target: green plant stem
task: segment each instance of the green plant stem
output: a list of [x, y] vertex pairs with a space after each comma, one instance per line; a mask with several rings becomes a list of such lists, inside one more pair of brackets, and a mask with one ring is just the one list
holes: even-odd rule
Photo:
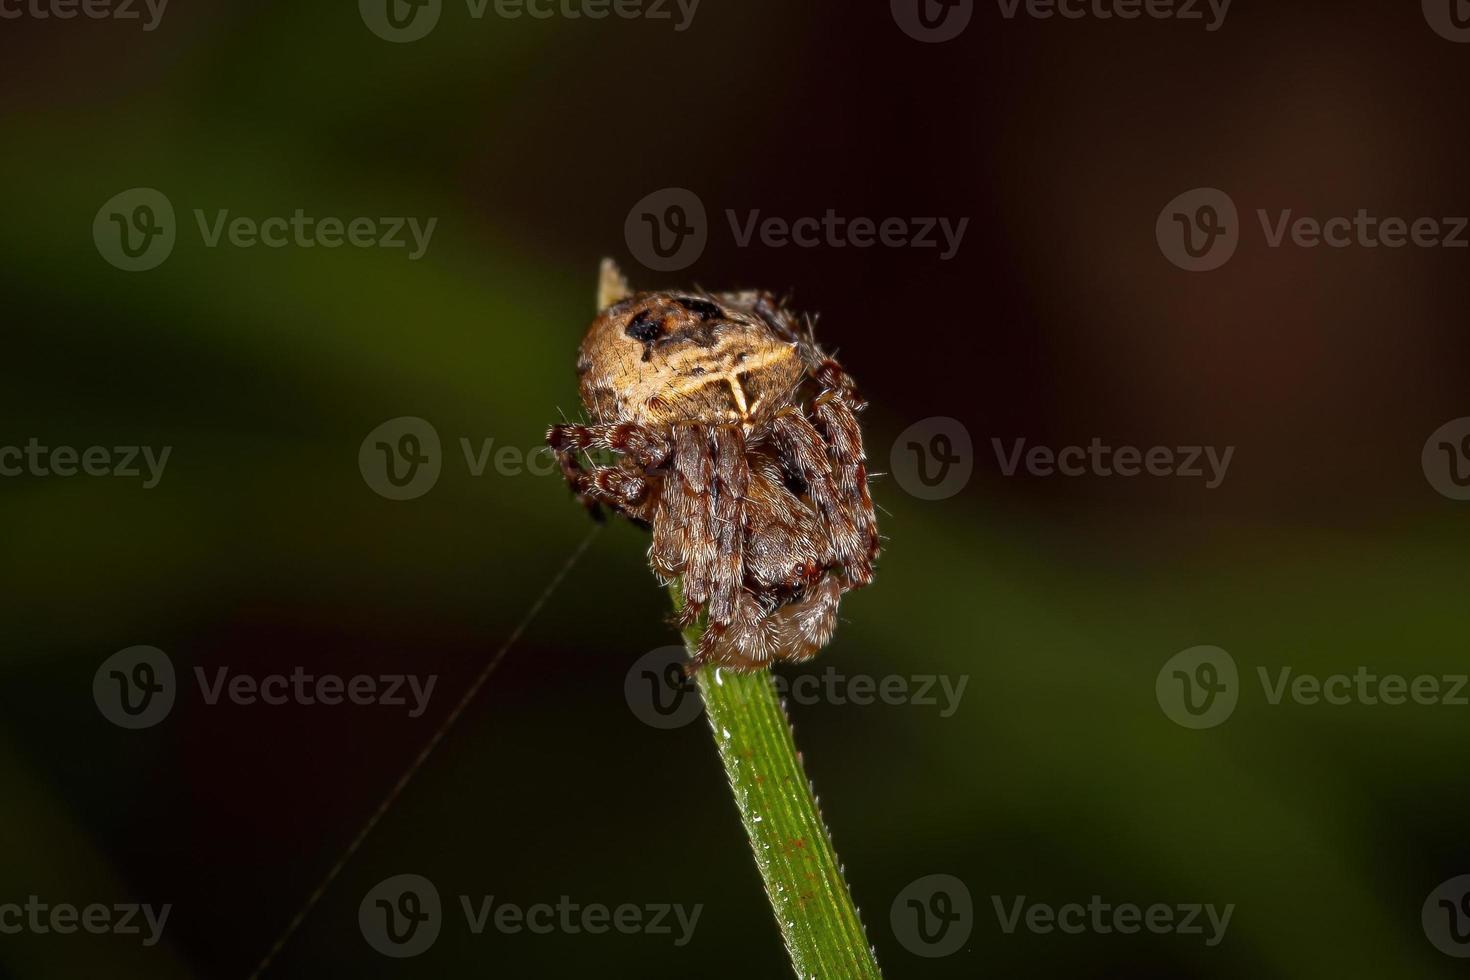
[[[801, 762], [790, 725], [768, 670], [746, 674], [707, 666], [697, 671], [697, 680], [718, 749], [767, 894], [796, 974], [804, 980], [881, 980], [881, 974]], [[704, 627], [700, 623], [683, 633], [688, 651], [696, 650]], [[677, 609], [683, 604], [678, 584], [670, 588]]]

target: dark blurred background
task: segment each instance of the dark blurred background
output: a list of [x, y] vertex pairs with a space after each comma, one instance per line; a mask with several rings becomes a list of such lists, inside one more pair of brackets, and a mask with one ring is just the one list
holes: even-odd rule
[[[444, 0], [438, 23], [417, 41], [385, 40], [383, 3], [174, 2], [155, 20], [38, 17], [50, 0], [6, 0], [0, 25], [5, 356], [0, 446], [172, 447], [161, 479], [22, 474], [0, 480], [5, 638], [0, 658], [0, 902], [171, 904], [160, 943], [123, 935], [0, 934], [4, 977], [248, 977], [589, 530], [559, 478], [492, 463], [474, 476], [459, 443], [535, 453], [548, 423], [581, 415], [572, 367], [603, 255], [617, 257], [637, 286], [788, 289], [862, 385], [886, 549], [875, 587], [849, 597], [834, 644], [800, 674], [966, 680], [958, 710], [821, 697], [790, 705], [795, 730], [880, 961], [889, 977], [1449, 977], [1464, 969], [1420, 918], [1437, 887], [1470, 869], [1465, 827], [1470, 707], [1272, 702], [1256, 674], [1452, 676], [1466, 672], [1468, 510], [1420, 460], [1432, 432], [1469, 414], [1466, 250], [1270, 246], [1255, 215], [1445, 217], [1470, 214], [1464, 110], [1470, 47], [1435, 32], [1432, 4], [1238, 3], [1214, 31], [1205, 20], [1035, 17], [981, 2], [958, 38], [926, 44], [900, 4], [702, 0], [691, 19], [511, 19]], [[638, 530], [615, 523], [599, 534], [263, 976], [782, 977], [790, 971], [705, 726], [651, 727], [624, 695], [638, 658], [676, 641]], [[739, 246], [726, 213], [969, 220], [959, 249]], [[379, 705], [207, 703], [194, 670], [234, 674], [437, 675], [426, 712]], [[1086, 446], [1235, 446], [1227, 478], [1005, 475], [992, 445]], [[505, 902], [703, 906], [694, 935], [470, 932], [457, 897]], [[207, 246], [193, 215], [288, 216], [438, 219], [427, 248]], [[1235, 906], [1222, 942], [1197, 935], [1005, 932], [995, 905], [1089, 903]], [[432, 880], [446, 908], [438, 942], [414, 958], [383, 957], [364, 938], [358, 906], [378, 882], [405, 873]], [[1201, 186], [1226, 191], [1239, 209], [1237, 252], [1214, 272], [1176, 268], [1154, 232], [1168, 202]], [[1195, 730], [1172, 721], [1154, 684], [1172, 656], [1206, 643], [1227, 650], [1239, 669], [1238, 706], [1225, 722]], [[178, 675], [176, 704], [159, 723], [131, 731], [110, 721], [92, 687], [108, 657], [141, 644], [166, 652]], [[646, 196], [677, 186], [707, 208], [707, 247], [683, 269], [649, 270], [624, 229]], [[381, 424], [423, 418], [441, 439], [439, 480], [412, 500], [387, 499], [358, 452]], [[904, 889], [939, 873], [963, 881], [974, 909], [959, 951], [935, 958], [902, 933]], [[141, 220], [131, 188], [157, 188], [176, 212], [174, 248], [156, 268], [128, 272], [107, 258], [111, 215]], [[940, 500], [921, 499], [901, 465], [942, 416], [971, 439], [973, 475]]]

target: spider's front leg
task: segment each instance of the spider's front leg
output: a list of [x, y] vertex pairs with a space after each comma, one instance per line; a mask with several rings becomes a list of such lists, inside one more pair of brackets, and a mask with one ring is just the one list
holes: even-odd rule
[[[639, 520], [647, 520], [651, 517], [650, 480], [648, 473], [666, 464], [671, 452], [670, 441], [660, 432], [630, 422], [598, 425], [569, 424], [554, 426], [548, 431], [547, 441], [559, 461], [564, 477], [577, 497], [595, 519], [601, 520], [599, 504], [605, 503]], [[583, 466], [578, 453], [605, 450], [621, 454], [620, 466], [594, 466], [590, 471]]]

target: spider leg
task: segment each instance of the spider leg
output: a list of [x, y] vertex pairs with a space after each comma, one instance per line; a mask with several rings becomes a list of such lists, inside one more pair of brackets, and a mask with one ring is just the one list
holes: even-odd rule
[[706, 630], [699, 650], [691, 660], [688, 668], [691, 673], [708, 664], [727, 667], [738, 672], [745, 672], [768, 667], [775, 655], [775, 635], [770, 617], [750, 591], [741, 589], [736, 601], [734, 616], [726, 626], [719, 630]]
[[759, 593], [797, 592], [816, 584], [824, 570], [833, 563], [828, 537], [817, 515], [786, 487], [780, 463], [773, 456], [761, 451], [750, 453], [752, 475], [745, 503], [748, 528], [744, 559], [746, 582]]
[[548, 431], [547, 442], [555, 452], [588, 452], [596, 450], [607, 450], [626, 455], [648, 469], [658, 468], [668, 462], [673, 449], [669, 436], [659, 430], [629, 422], [590, 425], [568, 424], [554, 426]]
[[859, 555], [845, 565], [845, 573], [853, 587], [863, 587], [872, 581], [872, 565], [877, 556], [880, 544], [874, 507], [869, 490], [865, 454], [857, 418], [849, 402], [840, 396], [828, 391], [817, 397], [812, 410], [817, 426], [823, 431], [837, 491], [844, 509], [850, 516], [860, 543]]
[[684, 606], [677, 621], [682, 628], [692, 625], [709, 602], [716, 549], [714, 511], [709, 500], [714, 480], [714, 459], [709, 449], [708, 428], [699, 425], [683, 424], [674, 427], [672, 435], [673, 452], [653, 521], [653, 537], [649, 554], [654, 571], [666, 582], [682, 576]]
[[808, 372], [809, 376], [825, 391], [834, 392], [850, 405], [854, 412], [860, 412], [868, 406], [858, 392], [855, 381], [835, 359], [829, 356], [822, 356], [812, 364]]
[[759, 602], [744, 588], [746, 515], [745, 501], [752, 483], [743, 435], [738, 426], [706, 426], [689, 424], [674, 427], [672, 457], [654, 517], [650, 560], [657, 573], [667, 581], [681, 576], [684, 602], [677, 623], [686, 629], [705, 614], [705, 629], [690, 667], [691, 671], [711, 662], [748, 670], [770, 661], [771, 631]]
[[599, 505], [604, 503], [636, 520], [648, 522], [652, 515], [651, 496], [652, 482], [650, 478], [623, 465], [607, 466], [594, 466], [590, 470], [582, 468], [573, 457], [570, 475], [563, 456], [563, 470], [574, 492], [596, 519], [601, 520]]
[[594, 425], [569, 424], [554, 426], [548, 431], [547, 441], [556, 455], [564, 477], [579, 500], [596, 520], [601, 520], [600, 503], [606, 503], [640, 520], [647, 520], [646, 507], [638, 507], [647, 495], [649, 479], [625, 467], [594, 467], [590, 472], [584, 468], [578, 454], [598, 450], [606, 450], [622, 454], [645, 470], [655, 470], [667, 461], [670, 451], [669, 441], [661, 432], [632, 423]]
[[762, 607], [745, 588], [745, 539], [747, 531], [746, 501], [753, 483], [743, 433], [738, 426], [721, 426], [710, 430], [710, 444], [714, 460], [714, 482], [709, 500], [715, 534], [710, 597], [706, 628], [695, 658], [695, 667], [712, 661], [746, 669], [769, 661], [771, 633]]
[[781, 452], [782, 460], [805, 485], [808, 497], [825, 526], [831, 546], [831, 563], [851, 567], [866, 562], [866, 547], [833, 475], [833, 466], [822, 438], [809, 420], [793, 407], [778, 414], [770, 424], [771, 435]]
[[809, 374], [823, 389], [813, 403], [812, 414], [817, 427], [823, 435], [839, 495], [843, 505], [850, 515], [861, 543], [861, 552], [856, 561], [845, 563], [845, 573], [851, 587], [863, 587], [872, 581], [872, 565], [877, 556], [880, 544], [874, 507], [868, 487], [866, 460], [857, 414], [866, 407], [853, 380], [835, 359], [827, 357], [817, 363]]
[[714, 481], [709, 500], [712, 509], [715, 551], [712, 567], [712, 590], [709, 616], [711, 623], [724, 624], [732, 619], [744, 576], [745, 499], [749, 491], [751, 477], [742, 430], [735, 426], [722, 426], [711, 429], [711, 447], [714, 459]]
[[801, 600], [781, 607], [771, 617], [779, 657], [784, 660], [800, 662], [815, 656], [831, 639], [836, 627], [838, 609], [843, 587], [836, 575], [829, 574]]

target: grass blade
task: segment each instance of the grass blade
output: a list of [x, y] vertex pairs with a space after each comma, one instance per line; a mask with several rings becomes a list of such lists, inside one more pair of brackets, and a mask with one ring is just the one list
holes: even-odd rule
[[[796, 747], [793, 732], [768, 670], [742, 674], [707, 666], [696, 675], [717, 748], [777, 922], [797, 976], [807, 980], [875, 980], [882, 977]], [[697, 624], [683, 634], [688, 651], [696, 650], [703, 627]], [[677, 584], [671, 589], [677, 608], [682, 603]]]

